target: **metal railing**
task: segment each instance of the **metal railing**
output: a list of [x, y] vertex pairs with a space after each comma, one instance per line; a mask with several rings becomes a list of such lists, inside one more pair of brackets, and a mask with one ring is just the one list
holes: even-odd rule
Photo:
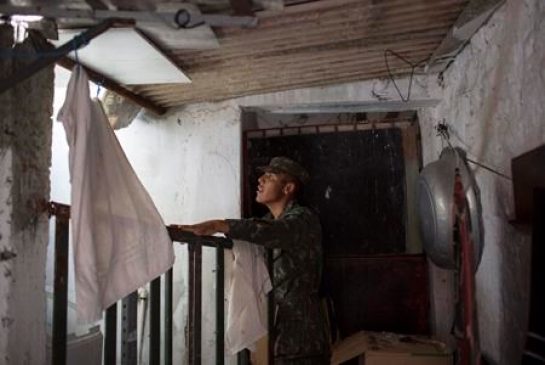
[[[232, 248], [232, 241], [225, 238], [209, 236], [201, 237], [183, 231], [174, 226], [167, 226], [172, 241], [187, 244], [189, 261], [188, 268], [188, 328], [187, 332], [188, 344], [188, 364], [193, 365], [201, 365], [202, 287], [202, 246], [216, 247], [216, 364], [224, 364], [224, 249]], [[52, 347], [52, 364], [66, 364], [67, 348], [68, 271], [69, 234], [70, 206], [52, 202], [49, 205], [49, 214], [56, 217], [55, 228], [54, 297], [53, 302]], [[149, 364], [172, 364], [173, 345], [173, 272], [171, 268], [164, 275], [164, 294], [161, 298], [161, 276], [150, 282], [149, 357]], [[134, 292], [121, 300], [121, 364], [133, 365], [137, 363], [138, 345], [136, 335], [137, 294]], [[115, 303], [105, 311], [105, 330], [103, 348], [103, 365], [116, 365], [117, 345], [117, 321], [118, 307]], [[161, 302], [164, 302], [163, 328], [164, 332], [164, 359], [161, 363]]]

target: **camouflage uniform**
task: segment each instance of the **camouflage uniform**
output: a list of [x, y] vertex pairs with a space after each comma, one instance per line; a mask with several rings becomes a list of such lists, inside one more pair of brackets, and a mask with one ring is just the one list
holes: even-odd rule
[[230, 228], [229, 236], [234, 239], [246, 240], [273, 250], [273, 280], [275, 307], [274, 336], [275, 340], [274, 344], [275, 364], [329, 364], [329, 338], [318, 295], [318, 287], [320, 282], [322, 261], [321, 228], [318, 217], [310, 210], [295, 203], [288, 206], [280, 217], [276, 220], [269, 214], [262, 219], [226, 220]]

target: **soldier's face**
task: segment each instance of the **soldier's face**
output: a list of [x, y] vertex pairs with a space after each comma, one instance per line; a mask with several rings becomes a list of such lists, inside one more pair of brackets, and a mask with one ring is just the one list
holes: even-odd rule
[[256, 200], [258, 203], [265, 204], [273, 203], [281, 200], [285, 196], [284, 187], [286, 182], [282, 175], [274, 173], [266, 172], [258, 179], [258, 183]]

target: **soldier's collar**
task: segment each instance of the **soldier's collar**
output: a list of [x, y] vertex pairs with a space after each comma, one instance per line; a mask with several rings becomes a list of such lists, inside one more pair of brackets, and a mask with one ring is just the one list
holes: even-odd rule
[[295, 200], [291, 200], [286, 206], [281, 215], [280, 213], [279, 219], [284, 217], [293, 207], [296, 203], [296, 201]]

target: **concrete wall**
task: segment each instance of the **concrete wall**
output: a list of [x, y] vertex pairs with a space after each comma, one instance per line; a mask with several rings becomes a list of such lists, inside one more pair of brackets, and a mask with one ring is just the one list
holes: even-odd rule
[[[545, 143], [545, 67], [545, 2], [537, 0], [509, 0], [495, 13], [486, 26], [480, 29], [446, 72], [438, 85], [441, 102], [436, 108], [420, 110], [424, 162], [429, 162], [437, 158], [442, 146], [433, 129], [437, 122], [444, 120], [451, 128], [451, 142], [467, 150], [470, 157], [509, 175], [511, 158]], [[485, 234], [485, 246], [482, 261], [476, 277], [478, 312], [482, 349], [492, 364], [518, 365], [525, 338], [529, 291], [530, 236], [510, 225], [509, 220], [514, 218], [512, 187], [511, 181], [474, 166], [482, 197]], [[453, 281], [448, 273], [435, 268], [434, 275], [436, 332], [445, 337], [450, 329], [452, 295], [449, 289]]]
[[[53, 68], [49, 67], [37, 75], [0, 95], [0, 280], [0, 364], [44, 364], [46, 351], [45, 310], [45, 296], [44, 292], [48, 218], [41, 203], [49, 201], [49, 170], [51, 151], [51, 119], [53, 91]], [[26, 58], [20, 59], [1, 59], [0, 64], [0, 78], [7, 77], [32, 59]], [[9, 26], [0, 26], [0, 48], [10, 48], [13, 42], [13, 32]], [[28, 54], [31, 49], [30, 44], [26, 43], [19, 48]]]

